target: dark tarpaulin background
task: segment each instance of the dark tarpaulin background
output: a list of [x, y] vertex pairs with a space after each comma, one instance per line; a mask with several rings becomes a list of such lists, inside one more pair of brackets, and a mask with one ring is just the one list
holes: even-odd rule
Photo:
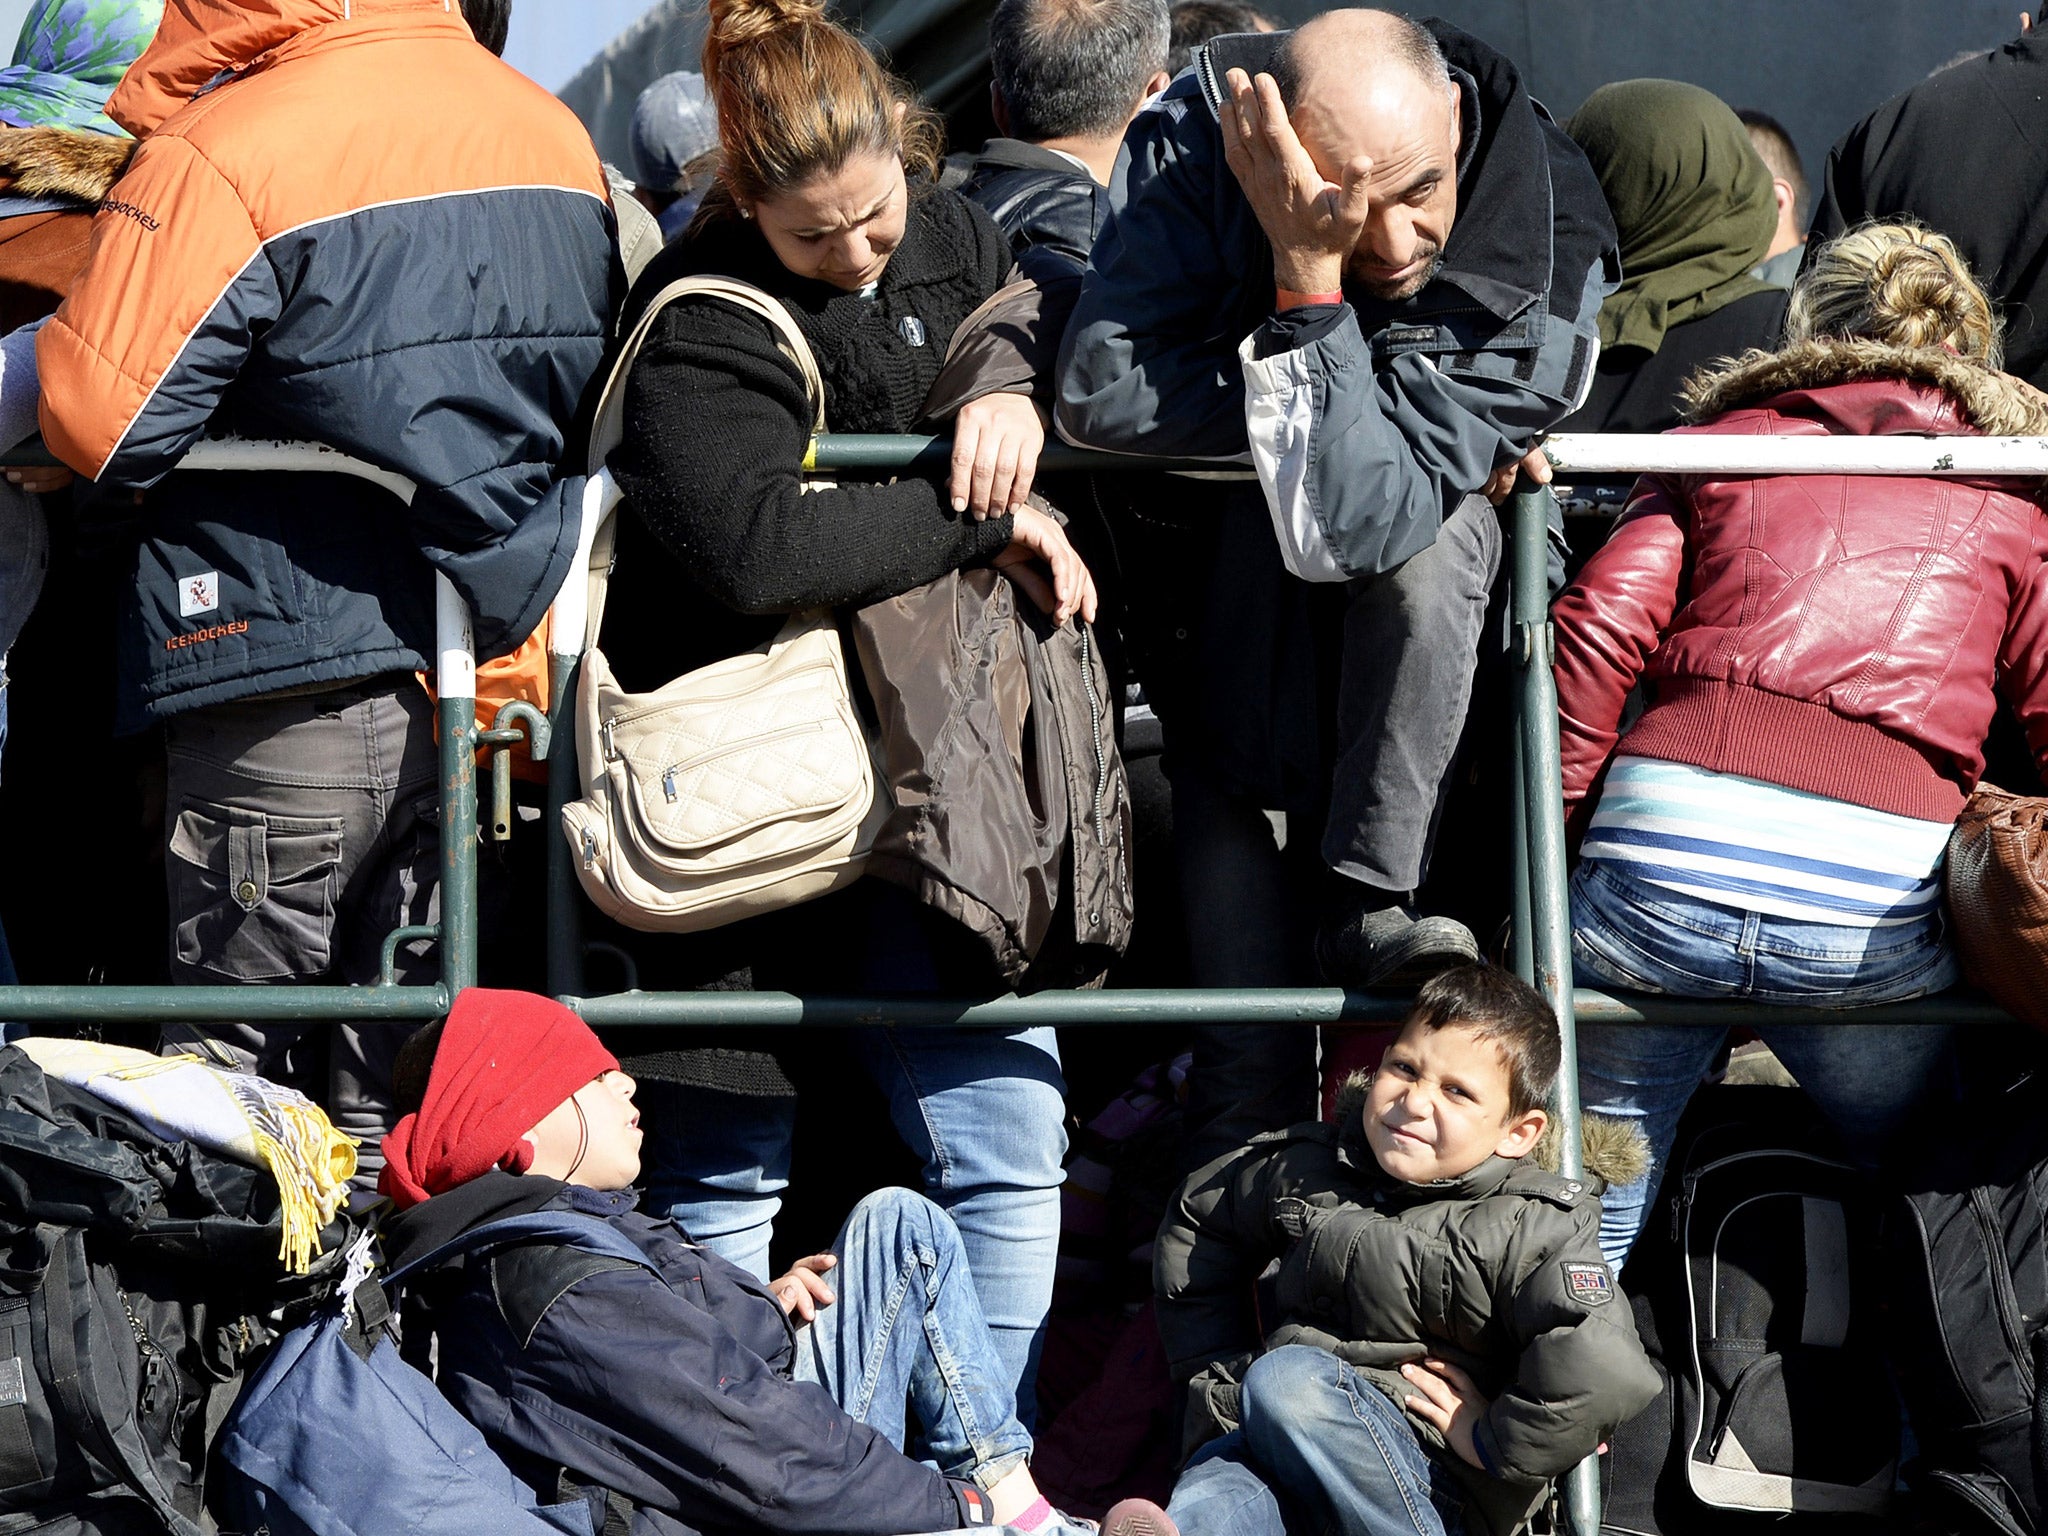
[[[1562, 120], [1593, 88], [1611, 81], [1648, 76], [1682, 79], [1716, 92], [1733, 107], [1759, 107], [1785, 122], [1816, 180], [1828, 147], [1862, 115], [1963, 51], [1987, 52], [2016, 33], [2022, 0], [1581, 0], [1444, 0], [1410, 14], [1443, 16], [1517, 59], [1538, 96]], [[843, 0], [839, 8], [949, 119], [952, 147], [972, 146], [988, 135], [986, 25], [995, 0]], [[607, 158], [624, 163], [626, 124], [639, 90], [666, 70], [696, 68], [703, 16], [701, 0], [664, 0], [565, 86], [561, 96], [583, 118]], [[1293, 24], [1327, 7], [1308, 0], [1268, 0], [1262, 8], [1280, 24]]]

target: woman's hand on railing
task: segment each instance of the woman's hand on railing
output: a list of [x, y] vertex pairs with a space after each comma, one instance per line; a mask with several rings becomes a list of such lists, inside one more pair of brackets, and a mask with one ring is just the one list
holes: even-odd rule
[[1077, 613], [1087, 622], [1095, 621], [1098, 599], [1093, 577], [1056, 520], [1026, 505], [1014, 512], [1013, 541], [993, 562], [995, 567], [1011, 577], [1042, 610], [1061, 625]]
[[950, 490], [953, 511], [969, 513], [978, 521], [1022, 507], [1029, 496], [1039, 455], [1045, 444], [1045, 421], [1038, 406], [1026, 395], [994, 392], [969, 401], [955, 415]]

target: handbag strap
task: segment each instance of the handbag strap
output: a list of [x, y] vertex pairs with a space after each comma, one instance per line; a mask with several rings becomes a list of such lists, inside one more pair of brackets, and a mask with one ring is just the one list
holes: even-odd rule
[[[824, 384], [812, 350], [784, 303], [753, 284], [712, 274], [681, 278], [656, 292], [625, 341], [605, 378], [590, 436], [588, 472], [594, 476], [623, 437], [627, 377], [657, 318], [670, 304], [686, 299], [707, 298], [724, 302], [765, 319], [776, 333], [777, 347], [797, 367], [812, 407], [812, 435], [825, 431]], [[606, 593], [614, 558], [616, 508], [606, 517], [593, 538], [587, 571], [589, 602], [585, 626], [586, 649], [594, 648], [602, 625]]]

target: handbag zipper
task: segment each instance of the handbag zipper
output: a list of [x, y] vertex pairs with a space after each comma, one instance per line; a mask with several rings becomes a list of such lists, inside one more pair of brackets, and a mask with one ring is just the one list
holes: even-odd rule
[[[833, 672], [829, 662], [817, 660], [793, 667], [765, 684], [740, 678], [719, 691], [699, 693], [682, 702], [685, 707], [701, 704], [724, 703], [753, 696], [768, 690], [801, 692], [816, 682], [812, 674]], [[672, 699], [654, 702], [642, 702], [657, 697], [643, 694], [627, 696], [640, 707], [619, 710], [605, 723], [622, 725], [678, 708], [678, 701]]]
[[677, 776], [718, 758], [802, 734], [813, 734], [828, 728], [836, 722], [820, 720], [786, 726], [770, 732], [704, 751], [670, 765], [662, 771], [660, 778], [665, 798], [670, 803], [678, 802], [679, 796], [676, 786]]
[[1096, 762], [1096, 774], [1093, 805], [1093, 825], [1098, 844], [1106, 844], [1103, 817], [1103, 805], [1107, 776], [1107, 762], [1101, 744], [1102, 710], [1095, 685], [1092, 661], [1092, 633], [1084, 623], [1080, 628], [1080, 654], [1091, 729], [1091, 742]]

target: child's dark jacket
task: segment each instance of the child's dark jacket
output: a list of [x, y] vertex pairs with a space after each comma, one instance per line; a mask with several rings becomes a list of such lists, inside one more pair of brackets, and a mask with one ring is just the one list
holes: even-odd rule
[[601, 1193], [541, 1178], [493, 1172], [402, 1213], [386, 1227], [387, 1256], [394, 1266], [485, 1222], [541, 1209], [577, 1211], [609, 1224], [653, 1259], [661, 1278], [627, 1262], [546, 1244], [500, 1250], [473, 1264], [439, 1270], [421, 1289], [432, 1303], [441, 1387], [513, 1469], [547, 1496], [564, 1468], [578, 1485], [614, 1491], [634, 1504], [633, 1536], [674, 1536], [687, 1532], [843, 1533], [858, 1536], [951, 1529], [970, 1523], [958, 1485], [911, 1459], [838, 1407], [820, 1387], [790, 1380], [796, 1332], [767, 1288], [743, 1270], [686, 1241], [674, 1224], [636, 1213], [634, 1192]]
[[[1462, 1178], [1431, 1185], [1408, 1185], [1382, 1173], [1365, 1138], [1355, 1092], [1334, 1125], [1308, 1123], [1266, 1136], [1196, 1172], [1180, 1188], [1160, 1232], [1154, 1264], [1158, 1322], [1175, 1379], [1189, 1383], [1188, 1449], [1237, 1426], [1239, 1381], [1257, 1354], [1289, 1344], [1317, 1344], [1349, 1362], [1397, 1403], [1414, 1394], [1397, 1369], [1427, 1352], [1466, 1369], [1492, 1403], [1474, 1437], [1493, 1478], [1444, 1453], [1468, 1487], [1467, 1530], [1504, 1535], [1520, 1525], [1546, 1482], [1576, 1464], [1656, 1396], [1660, 1385], [1597, 1244], [1602, 1177], [1565, 1178], [1529, 1161], [1490, 1159]], [[1598, 1151], [1633, 1153], [1636, 1171], [1605, 1165], [1624, 1180], [1641, 1169], [1640, 1139], [1606, 1122], [1588, 1124], [1589, 1167], [1602, 1167]], [[1253, 1281], [1277, 1257], [1277, 1309], [1262, 1333], [1253, 1309]], [[1442, 1435], [1410, 1414], [1423, 1441], [1441, 1450]]]

